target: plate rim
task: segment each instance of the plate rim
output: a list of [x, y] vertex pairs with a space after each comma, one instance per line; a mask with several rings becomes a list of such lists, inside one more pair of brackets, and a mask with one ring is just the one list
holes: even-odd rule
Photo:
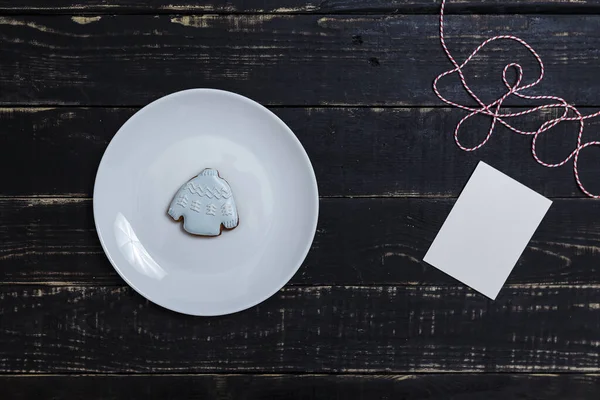
[[[312, 163], [303, 145], [288, 125], [269, 109], [261, 104], [243, 95], [226, 90], [210, 88], [190, 88], [171, 93], [154, 100], [137, 111], [126, 120], [113, 136], [104, 151], [96, 172], [92, 197], [92, 204], [95, 228], [103, 251], [113, 268], [124, 281], [141, 296], [152, 303], [171, 311], [186, 315], [208, 317], [234, 314], [251, 308], [265, 301], [274, 295], [287, 285], [303, 264], [312, 246], [316, 234], [320, 211], [320, 198], [318, 184]], [[217, 312], [190, 312], [170, 306], [152, 299], [134, 284], [120, 269], [107, 248], [97, 217], [97, 207], [96, 196], [99, 178], [106, 154], [114, 144], [115, 140], [135, 117], [162, 102], [167, 101], [175, 97], [182, 96], [190, 93], [219, 94], [235, 98], [265, 112], [279, 124], [288, 135], [302, 156], [302, 160], [310, 174], [312, 186], [316, 195], [312, 205], [315, 210], [310, 226], [312, 233], [302, 251], [300, 260], [282, 280], [282, 283], [273, 290], [266, 291], [267, 295], [259, 296], [258, 300], [236, 307], [224, 308]]]

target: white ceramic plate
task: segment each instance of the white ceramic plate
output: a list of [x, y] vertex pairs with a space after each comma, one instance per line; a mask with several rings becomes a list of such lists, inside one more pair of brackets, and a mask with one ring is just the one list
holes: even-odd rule
[[[100, 163], [94, 190], [94, 214], [96, 226], [103, 248], [115, 269], [128, 284], [152, 302], [172, 310], [193, 315], [220, 315], [236, 312], [258, 304], [274, 294], [289, 281], [306, 257], [315, 234], [318, 214], [318, 192], [314, 172], [307, 154], [291, 130], [273, 113], [250, 99], [229, 92], [207, 89], [194, 89], [171, 94], [148, 105], [126, 122], [111, 141]], [[213, 239], [189, 235], [167, 213], [169, 204], [179, 187], [207, 167], [216, 169], [231, 186], [240, 217], [240, 226]]]

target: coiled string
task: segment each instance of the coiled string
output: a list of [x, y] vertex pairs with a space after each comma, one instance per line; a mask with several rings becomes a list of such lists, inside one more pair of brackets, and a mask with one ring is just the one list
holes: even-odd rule
[[[454, 132], [454, 140], [463, 151], [474, 151], [485, 145], [492, 135], [498, 122], [512, 131], [522, 135], [533, 135], [531, 148], [533, 156], [538, 163], [546, 167], [552, 168], [561, 167], [573, 158], [573, 171], [578, 186], [587, 196], [600, 199], [600, 195], [595, 195], [588, 191], [580, 180], [578, 162], [580, 151], [589, 146], [600, 146], [600, 141], [591, 141], [582, 143], [582, 137], [586, 120], [600, 115], [600, 111], [589, 115], [582, 115], [576, 107], [568, 103], [562, 98], [555, 96], [531, 96], [520, 93], [538, 84], [544, 77], [545, 70], [542, 60], [536, 51], [526, 42], [518, 37], [510, 35], [502, 35], [491, 37], [483, 42], [459, 65], [447, 47], [444, 35], [444, 12], [446, 0], [442, 0], [440, 12], [440, 41], [445, 52], [454, 67], [436, 77], [433, 83], [434, 92], [444, 103], [470, 112], [459, 121]], [[532, 83], [521, 86], [523, 77], [523, 67], [517, 63], [509, 63], [504, 67], [502, 78], [507, 90], [501, 97], [489, 104], [484, 104], [468, 85], [462, 70], [478, 52], [491, 42], [504, 39], [515, 41], [525, 47], [536, 59], [540, 68], [540, 76]], [[576, 148], [569, 156], [559, 163], [547, 163], [541, 160], [537, 154], [536, 147], [537, 139], [542, 134], [563, 121], [579, 121], [579, 129]], [[473, 147], [464, 147], [459, 140], [459, 132], [463, 123], [475, 115], [485, 115], [492, 118], [490, 129], [482, 142]], [[454, 73], [458, 74], [464, 88], [471, 97], [479, 104], [478, 108], [471, 107], [456, 103], [442, 96], [437, 87], [439, 79]], [[516, 128], [507, 122], [508, 119], [521, 116], [535, 112], [540, 109], [562, 108], [564, 112], [560, 117], [543, 122], [536, 131], [524, 131]], [[511, 95], [530, 100], [550, 100], [555, 103], [535, 107], [514, 113], [506, 113], [502, 111], [503, 102]], [[515, 69], [517, 74], [516, 81], [511, 85], [507, 78], [507, 71], [511, 68]]]

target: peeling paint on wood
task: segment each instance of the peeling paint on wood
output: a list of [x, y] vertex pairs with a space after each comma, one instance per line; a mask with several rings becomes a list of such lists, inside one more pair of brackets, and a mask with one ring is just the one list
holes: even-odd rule
[[573, 304], [598, 303], [599, 290], [579, 287], [571, 289], [541, 288], [505, 290], [495, 302], [461, 287], [431, 287], [415, 286], [387, 288], [352, 286], [288, 287], [250, 311], [217, 318], [193, 318], [165, 310], [148, 302], [128, 287], [45, 287], [41, 288], [1, 286], [0, 312], [4, 320], [0, 332], [0, 370], [4, 373], [129, 373], [295, 371], [359, 373], [510, 372], [528, 373], [541, 372], [597, 372], [600, 355], [594, 333], [600, 329], [600, 309], [573, 306]]
[[[264, 29], [263, 24], [276, 18], [276, 16], [270, 15], [246, 17], [240, 16], [225, 17], [218, 15], [205, 14], [203, 15], [187, 15], [172, 17], [170, 22], [187, 27], [196, 28], [208, 28], [218, 26], [222, 23], [223, 18], [227, 18], [230, 27], [228, 32], [245, 32], [258, 31]], [[279, 18], [284, 18], [284, 16], [280, 16]]]
[[[190, 0], [153, 0], [149, 1], [139, 0], [114, 0], [109, 3], [99, 0], [87, 0], [84, 5], [78, 0], [55, 0], [51, 4], [43, 0], [23, 0], [16, 2], [9, 0], [1, 0], [0, 5], [0, 12], [48, 12], [52, 13], [87, 12], [121, 12], [125, 13], [161, 11], [168, 12], [268, 13], [294, 14], [299, 13], [395, 13], [436, 13], [439, 9], [439, 1], [423, 0], [392, 0], [383, 2], [379, 0], [345, 0], [329, 1], [285, 0], [230, 0], [226, 2], [201, 2]], [[584, 13], [599, 12], [598, 4], [593, 0], [489, 0], [483, 2], [466, 0], [453, 0], [447, 7], [447, 13], [532, 13], [536, 12], [547, 13]]]
[[[46, 34], [64, 36], [83, 38], [89, 37], [91, 35], [83, 34], [78, 34], [62, 30], [52, 28], [43, 24], [31, 21], [27, 21], [22, 19], [17, 18], [5, 17], [0, 17], [0, 25], [4, 25], [30, 28], [41, 33]], [[56, 46], [48, 45], [46, 46], [52, 48], [56, 48]]]
[[80, 16], [74, 16], [70, 18], [72, 19], [72, 21], [79, 24], [84, 25], [95, 22], [99, 21], [103, 17], [99, 16], [92, 17]]
[[[287, 14], [209, 15], [104, 15], [100, 20], [86, 24], [74, 23], [72, 16], [5, 16], [0, 18], [0, 29], [3, 33], [3, 68], [0, 77], [0, 105], [102, 105], [141, 106], [165, 94], [190, 87], [216, 87], [240, 92], [266, 105], [413, 106], [441, 106], [431, 89], [432, 79], [450, 64], [439, 47], [438, 20], [435, 15], [293, 15]], [[475, 16], [453, 16], [447, 32], [449, 46], [459, 46], [457, 57], [464, 56], [491, 33], [511, 33], [529, 41], [544, 58], [548, 78], [542, 86], [530, 89], [529, 94], [553, 93], [579, 105], [597, 105], [596, 70], [600, 56], [597, 52], [580, 50], [600, 47], [597, 18], [589, 15], [573, 16], [495, 16], [479, 15]], [[506, 43], [497, 42], [480, 54], [472, 65], [472, 86], [485, 100], [497, 98], [505, 89], [500, 80], [503, 65], [516, 61], [522, 63], [526, 77], [538, 72], [536, 62], [527, 52]], [[439, 88], [458, 101], [469, 101], [450, 78]], [[490, 70], [482, 61], [493, 58], [498, 70]], [[522, 100], [510, 99], [513, 105], [521, 105]], [[84, 16], [86, 22], [98, 16]]]
[[186, 15], [186, 16], [171, 17], [171, 22], [174, 23], [189, 27], [202, 28], [206, 28], [209, 26], [207, 22], [210, 19], [214, 19], [217, 17], [213, 15], [204, 15], [194, 16], [196, 15], [190, 16]]

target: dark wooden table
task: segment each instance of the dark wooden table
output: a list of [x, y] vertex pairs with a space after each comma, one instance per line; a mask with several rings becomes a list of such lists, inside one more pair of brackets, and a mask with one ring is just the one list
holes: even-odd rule
[[[318, 2], [295, 0], [0, 0], [0, 167], [2, 172], [0, 209], [0, 398], [5, 399], [460, 399], [596, 399], [600, 398], [600, 209], [600, 202], [581, 197], [569, 167], [551, 171], [534, 163], [527, 139], [500, 128], [490, 144], [476, 153], [462, 153], [453, 143], [452, 130], [464, 113], [443, 106], [430, 89], [434, 76], [450, 67], [437, 41], [438, 0], [334, 0]], [[169, 92], [196, 87], [213, 87], [239, 92], [268, 106], [295, 131], [313, 161], [322, 194], [320, 223], [311, 253], [292, 281], [273, 298], [249, 310], [222, 318], [195, 318], [170, 312], [146, 301], [119, 278], [103, 254], [94, 229], [91, 198], [95, 173], [102, 153], [118, 128], [140, 107]], [[496, 302], [487, 299], [420, 261], [478, 160], [484, 160], [555, 201]], [[450, 2], [447, 31], [450, 46], [460, 59], [491, 34], [511, 33], [521, 36], [538, 50], [547, 65], [548, 78], [531, 92], [560, 95], [589, 112], [600, 106], [600, 2], [591, 0], [474, 0]], [[527, 81], [539, 73], [530, 54], [509, 44], [496, 44], [469, 67], [476, 91], [488, 100], [501, 91], [500, 71], [507, 62], [520, 61]], [[541, 154], [556, 161], [572, 151], [577, 125], [564, 123], [539, 144]], [[592, 191], [600, 192], [600, 150], [588, 149], [581, 159], [582, 176]], [[470, 121], [467, 136], [484, 135], [491, 121], [483, 117]], [[585, 138], [600, 139], [600, 119], [591, 122]], [[450, 80], [443, 88], [460, 100], [467, 99]], [[535, 127], [534, 117], [519, 122], [524, 127]]]

